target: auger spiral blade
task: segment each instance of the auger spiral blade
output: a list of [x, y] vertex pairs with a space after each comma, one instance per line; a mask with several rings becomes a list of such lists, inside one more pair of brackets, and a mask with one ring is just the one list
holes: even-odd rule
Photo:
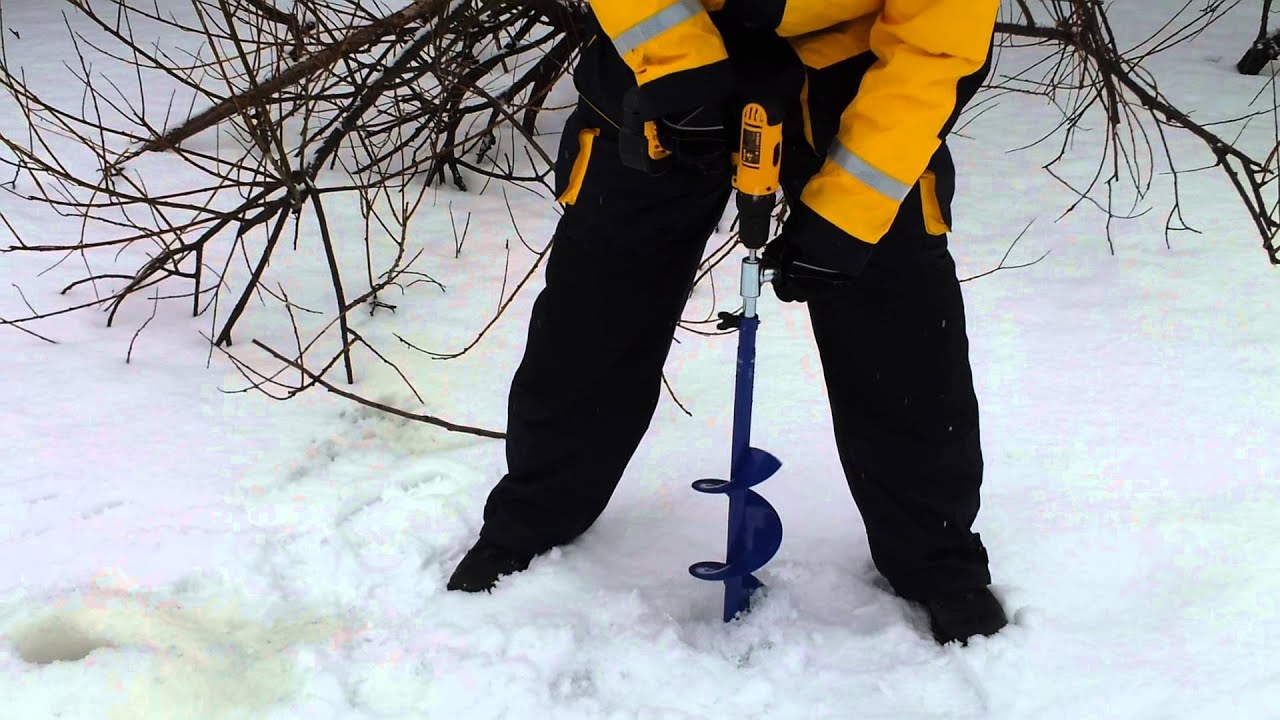
[[728, 552], [729, 563], [711, 561], [696, 563], [690, 569], [692, 576], [709, 581], [721, 581], [744, 577], [760, 569], [772, 559], [781, 546], [783, 531], [780, 516], [769, 502], [753, 491], [744, 491], [744, 511]]
[[768, 479], [778, 472], [782, 465], [781, 461], [768, 452], [755, 448], [748, 448], [737, 475], [728, 481], [717, 479], [706, 479], [697, 481], [691, 486], [697, 491], [710, 494], [724, 494], [737, 490], [745, 490], [756, 486]]

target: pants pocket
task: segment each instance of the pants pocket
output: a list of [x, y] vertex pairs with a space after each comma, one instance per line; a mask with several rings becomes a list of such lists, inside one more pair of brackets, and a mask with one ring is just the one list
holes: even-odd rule
[[938, 194], [937, 177], [933, 170], [926, 170], [920, 180], [921, 198], [925, 231], [932, 235], [943, 235], [950, 232], [949, 224], [944, 216], [941, 201]]
[[[582, 128], [577, 133], [577, 150], [572, 155], [572, 163], [568, 162], [566, 154], [562, 151], [560, 156], [566, 161], [562, 164], [558, 158], [556, 172], [556, 188], [558, 192], [557, 202], [567, 206], [574, 205], [577, 201], [587, 174], [595, 141], [601, 132], [596, 128]], [[571, 142], [567, 136], [564, 142]]]
[[954, 164], [948, 148], [944, 143], [934, 155], [919, 182], [925, 231], [931, 235], [944, 235], [951, 232], [953, 223], [952, 212], [952, 203], [955, 191], [955, 173]]

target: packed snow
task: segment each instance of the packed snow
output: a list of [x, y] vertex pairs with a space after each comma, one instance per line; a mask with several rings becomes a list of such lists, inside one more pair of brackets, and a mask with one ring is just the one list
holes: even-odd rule
[[[135, 332], [154, 312], [150, 301], [128, 303], [113, 329], [93, 310], [33, 326], [59, 345], [0, 327], [0, 448], [0, 719], [81, 719], [739, 718], [1280, 719], [1280, 282], [1226, 178], [1215, 170], [1183, 178], [1184, 212], [1201, 233], [1163, 234], [1169, 179], [1158, 178], [1150, 215], [1114, 224], [1111, 254], [1100, 213], [1085, 207], [1055, 222], [1072, 198], [1041, 169], [1053, 147], [1013, 153], [1054, 120], [1038, 99], [1008, 97], [953, 141], [961, 179], [952, 247], [965, 277], [992, 269], [1027, 222], [1035, 221], [1009, 262], [1043, 261], [965, 284], [988, 470], [978, 528], [991, 554], [995, 588], [1014, 620], [998, 637], [938, 648], [921, 611], [896, 598], [876, 575], [835, 453], [816, 351], [803, 310], [763, 299], [754, 442], [782, 458], [785, 469], [760, 489], [780, 511], [787, 533], [779, 556], [760, 573], [769, 590], [749, 616], [721, 624], [718, 587], [691, 579], [687, 566], [723, 555], [724, 502], [690, 491], [689, 482], [727, 471], [734, 340], [681, 333], [667, 372], [690, 418], [667, 396], [605, 517], [579, 541], [545, 555], [487, 596], [445, 593], [447, 575], [478, 533], [484, 496], [505, 469], [501, 442], [453, 434], [360, 407], [319, 390], [279, 403], [249, 391], [226, 359], [209, 351], [207, 322], [164, 302], [124, 362]], [[407, 409], [501, 430], [508, 382], [521, 356], [532, 292], [526, 292], [475, 352], [438, 363], [395, 342], [392, 332], [434, 349], [458, 349], [481, 329], [498, 303], [508, 242], [520, 249], [502, 191], [439, 191], [412, 231], [432, 274], [450, 290], [421, 286], [398, 300], [398, 312], [356, 318], [361, 334], [393, 353], [427, 401], [418, 407], [394, 373], [373, 360], [359, 363], [357, 391]], [[1236, 74], [1233, 65], [1256, 31], [1256, 9], [1245, 3], [1200, 37], [1152, 64], [1172, 98], [1215, 118], [1242, 115], [1265, 81]], [[2, 5], [9, 56], [67, 106], [77, 107], [60, 2], [5, 0]], [[0, 255], [0, 318], [92, 299], [91, 287], [57, 295], [85, 270], [75, 257], [44, 274], [57, 257]], [[21, 234], [42, 239], [75, 238], [78, 225], [6, 193], [0, 211]], [[512, 188], [506, 194], [523, 237], [544, 243], [557, 219], [552, 199]], [[265, 309], [247, 316], [233, 353], [266, 364], [248, 339], [291, 347], [289, 320]], [[272, 273], [323, 299], [325, 272], [306, 247]], [[1181, 3], [1113, 4], [1113, 20], [1138, 38]], [[473, 216], [469, 240], [457, 259], [448, 213]], [[714, 307], [710, 287], [700, 289], [687, 315], [702, 318]], [[716, 276], [719, 310], [734, 289], [732, 268]], [[0, 114], [4, 132], [21, 132], [21, 114], [9, 103]], [[181, 168], [160, 155], [137, 161], [152, 173]], [[523, 249], [511, 253], [512, 274], [533, 262]], [[1203, 161], [1195, 142], [1177, 138], [1174, 148]], [[556, 144], [556, 114], [545, 119], [548, 148]], [[1071, 162], [1085, 173], [1092, 155], [1080, 148]]]

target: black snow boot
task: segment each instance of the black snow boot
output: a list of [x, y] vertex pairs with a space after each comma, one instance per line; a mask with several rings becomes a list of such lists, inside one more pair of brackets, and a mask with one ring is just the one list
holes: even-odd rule
[[999, 601], [987, 587], [921, 601], [929, 615], [932, 633], [938, 643], [944, 645], [953, 641], [960, 641], [963, 646], [970, 637], [978, 635], [989, 636], [995, 634], [1007, 625], [1007, 617]]
[[523, 571], [528, 568], [533, 557], [518, 554], [481, 537], [459, 563], [447, 585], [448, 590], [474, 593], [492, 591], [500, 577]]

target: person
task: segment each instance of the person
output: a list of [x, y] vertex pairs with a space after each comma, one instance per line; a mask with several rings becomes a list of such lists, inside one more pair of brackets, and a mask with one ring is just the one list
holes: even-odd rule
[[[987, 551], [972, 527], [979, 509], [983, 464], [961, 289], [947, 243], [956, 173], [944, 139], [987, 75], [999, 0], [590, 0], [590, 33], [573, 76], [580, 101], [567, 121], [554, 172], [563, 209], [546, 270], [546, 285], [533, 306], [526, 351], [510, 387], [506, 474], [488, 496], [479, 539], [458, 565], [447, 588], [467, 592], [491, 591], [500, 577], [526, 569], [535, 556], [582, 535], [602, 513], [657, 409], [664, 362], [705, 248], [731, 194], [729, 153], [742, 94], [760, 92], [772, 69], [791, 65], [802, 78], [788, 103], [781, 171], [788, 218], [764, 254], [779, 299], [807, 304], [828, 390], [839, 458], [865, 526], [873, 561], [897, 595], [924, 606], [938, 643], [994, 634], [1008, 622], [991, 590]], [[629, 109], [656, 123], [662, 146], [672, 150], [671, 167], [657, 175], [623, 158], [624, 113]], [[833, 272], [848, 282], [818, 282]]]

